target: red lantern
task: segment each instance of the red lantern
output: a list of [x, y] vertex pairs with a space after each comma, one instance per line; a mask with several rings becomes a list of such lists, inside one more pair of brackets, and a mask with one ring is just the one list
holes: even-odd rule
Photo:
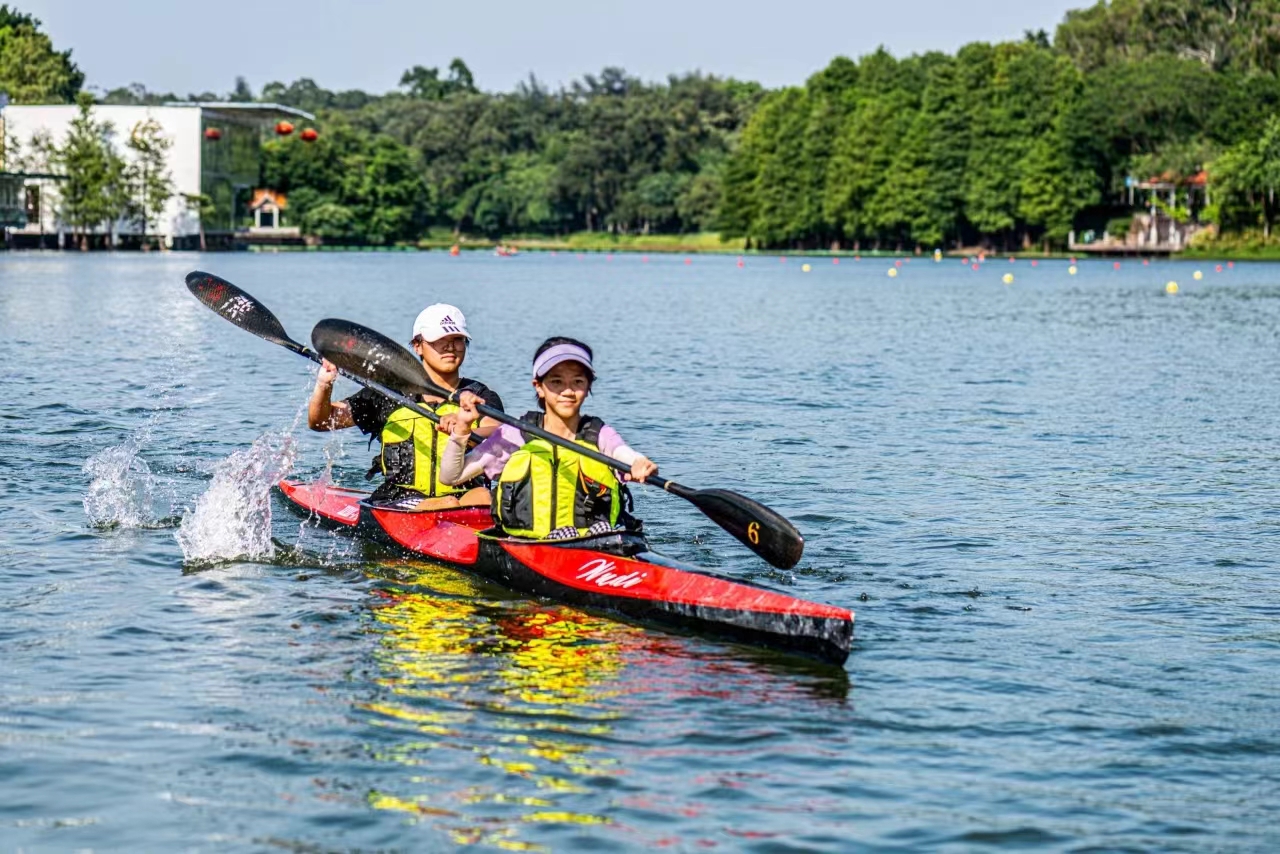
[[318, 134], [316, 130], [310, 127], [303, 129], [300, 133], [300, 139], [304, 142], [313, 142], [318, 138]]
[[216, 127], [207, 127], [204, 132], [205, 139], [209, 141], [217, 141], [221, 138], [222, 134], [221, 130]]
[[294, 129], [294, 125], [287, 121], [282, 120], [275, 125], [275, 133], [281, 136], [287, 136], [293, 133]]

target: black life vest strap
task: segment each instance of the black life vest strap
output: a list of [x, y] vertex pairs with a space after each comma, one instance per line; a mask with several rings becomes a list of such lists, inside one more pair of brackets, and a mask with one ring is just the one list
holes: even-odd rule
[[[597, 447], [601, 431], [605, 424], [603, 420], [595, 416], [583, 415], [580, 419], [579, 429], [576, 434], [576, 438]], [[532, 410], [525, 413], [519, 420], [524, 423], [539, 427], [543, 426], [544, 411], [538, 410]], [[526, 442], [538, 438], [529, 433], [522, 431], [522, 435]]]

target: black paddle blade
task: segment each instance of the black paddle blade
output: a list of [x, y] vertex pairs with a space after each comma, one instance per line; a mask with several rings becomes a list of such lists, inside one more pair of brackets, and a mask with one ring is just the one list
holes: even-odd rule
[[803, 553], [804, 541], [798, 530], [785, 518], [773, 510], [747, 497], [731, 491], [719, 489], [695, 490], [680, 486], [678, 494], [686, 498], [717, 524], [773, 566], [788, 570], [798, 563]]
[[275, 315], [253, 297], [233, 284], [215, 275], [195, 270], [185, 277], [187, 287], [200, 301], [233, 324], [266, 340], [305, 354], [306, 347], [290, 338]]
[[353, 322], [339, 319], [324, 319], [315, 326], [311, 334], [312, 345], [318, 353], [338, 367], [354, 375], [377, 383], [414, 398], [435, 391], [417, 357], [398, 343], [376, 331]]

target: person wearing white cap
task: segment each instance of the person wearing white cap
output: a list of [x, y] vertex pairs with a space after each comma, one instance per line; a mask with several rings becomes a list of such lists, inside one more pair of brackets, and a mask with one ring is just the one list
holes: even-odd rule
[[[333, 383], [338, 376], [336, 367], [327, 360], [323, 361], [309, 405], [308, 421], [312, 430], [329, 431], [357, 426], [364, 434], [379, 438], [382, 447], [366, 477], [382, 472], [385, 481], [372, 494], [373, 501], [426, 510], [458, 505], [487, 506], [490, 498], [484, 477], [456, 483], [444, 483], [439, 476], [439, 461], [460, 406], [453, 400], [424, 396], [422, 403], [442, 417], [443, 433], [427, 418], [368, 388], [340, 401], [331, 401]], [[501, 410], [501, 399], [483, 383], [460, 376], [470, 340], [463, 311], [449, 304], [432, 304], [415, 318], [411, 343], [431, 381], [455, 394], [470, 391]], [[476, 420], [473, 428], [484, 436], [497, 427], [497, 422]]]
[[[635, 524], [627, 512], [629, 493], [610, 467], [524, 433], [517, 427], [503, 425], [470, 453], [465, 451], [477, 414], [474, 406], [482, 396], [466, 393], [460, 395], [461, 409], [453, 423], [451, 437], [441, 459], [441, 479], [447, 483], [462, 483], [484, 474], [494, 482], [492, 506], [496, 520], [508, 536], [536, 539], [564, 539], [597, 535]], [[547, 339], [534, 354], [532, 383], [541, 409], [526, 413], [521, 420], [606, 454], [630, 467], [627, 476], [642, 483], [658, 466], [629, 447], [612, 427], [595, 417], [580, 412], [595, 380], [591, 348], [574, 338], [556, 337]]]

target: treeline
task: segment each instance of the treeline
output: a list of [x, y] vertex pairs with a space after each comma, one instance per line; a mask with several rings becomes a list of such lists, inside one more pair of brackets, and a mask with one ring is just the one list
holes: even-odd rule
[[[286, 192], [304, 227], [328, 234], [341, 230], [376, 241], [411, 238], [432, 227], [493, 237], [605, 230], [627, 233], [680, 233], [715, 229], [721, 175], [737, 137], [764, 91], [757, 85], [699, 75], [674, 76], [664, 83], [645, 83], [612, 68], [553, 92], [532, 78], [509, 94], [477, 92], [465, 64], [456, 59], [445, 76], [432, 69], [413, 68], [401, 81], [407, 91], [363, 99], [356, 92], [330, 93], [308, 80], [265, 86], [262, 98], [317, 111], [323, 120], [321, 139], [311, 146], [288, 138], [267, 145], [263, 176], [267, 184]], [[375, 198], [375, 187], [392, 161], [397, 166], [383, 198]], [[370, 228], [361, 208], [387, 210], [386, 223]]]
[[[1028, 34], [1021, 43], [969, 44], [952, 56], [936, 53], [896, 60], [882, 50], [855, 63], [840, 57], [802, 86], [770, 93], [750, 121], [725, 174], [720, 225], [724, 235], [743, 236], [763, 246], [817, 247], [866, 244], [896, 246], [988, 243], [1008, 249], [1040, 242], [1061, 245], [1072, 226], [1092, 217], [1101, 221], [1125, 208], [1125, 178], [1190, 178], [1232, 146], [1257, 136], [1264, 117], [1280, 108], [1280, 84], [1274, 72], [1280, 53], [1280, 3], [1119, 0], [1067, 16], [1052, 44], [1045, 33]], [[1249, 225], [1261, 211], [1237, 208], [1228, 225]], [[1272, 187], [1256, 172], [1245, 179], [1255, 197]], [[1220, 217], [1220, 205], [1199, 212], [1205, 220]], [[1236, 24], [1227, 27], [1227, 6], [1236, 8]]]
[[[285, 104], [318, 114], [321, 136], [312, 144], [290, 137], [271, 141], [264, 147], [263, 184], [288, 193], [291, 222], [329, 239], [379, 243], [416, 239], [430, 228], [493, 237], [591, 231], [630, 233], [682, 233], [715, 230], [720, 203], [721, 175], [742, 128], [765, 93], [761, 86], [692, 73], [649, 84], [611, 67], [553, 92], [532, 77], [509, 94], [477, 91], [470, 69], [458, 58], [445, 71], [415, 65], [401, 76], [400, 90], [377, 96], [354, 90], [334, 93], [305, 78], [287, 85], [272, 81], [255, 97], [242, 78], [230, 98]], [[106, 93], [103, 102], [145, 104], [175, 100], [135, 86]]]
[[[801, 86], [767, 92], [755, 84], [695, 74], [644, 83], [614, 68], [553, 91], [532, 78], [509, 93], [482, 93], [462, 59], [442, 69], [414, 65], [388, 94], [327, 90], [308, 79], [270, 83], [257, 93], [241, 78], [229, 99], [279, 102], [317, 113], [320, 139], [310, 145], [290, 136], [266, 144], [261, 182], [289, 194], [292, 221], [330, 239], [375, 242], [410, 241], [436, 230], [501, 237], [588, 231], [631, 233], [719, 232], [763, 248], [1061, 245], [1071, 229], [1129, 213], [1126, 180], [1163, 176], [1175, 181], [1209, 170], [1211, 206], [1171, 212], [1237, 230], [1270, 229], [1280, 171], [1280, 126], [1266, 121], [1280, 110], [1280, 0], [1114, 0], [1068, 14], [1051, 39], [1043, 30], [1013, 42], [969, 44], [955, 52], [896, 58], [881, 50], [855, 61], [839, 57]], [[65, 98], [82, 80], [67, 54], [55, 54], [31, 19], [0, 6], [0, 40], [18, 38], [44, 57], [20, 82], [25, 97]], [[175, 98], [134, 86], [102, 94], [105, 103], [158, 103]], [[0, 90], [18, 72], [0, 60]]]

